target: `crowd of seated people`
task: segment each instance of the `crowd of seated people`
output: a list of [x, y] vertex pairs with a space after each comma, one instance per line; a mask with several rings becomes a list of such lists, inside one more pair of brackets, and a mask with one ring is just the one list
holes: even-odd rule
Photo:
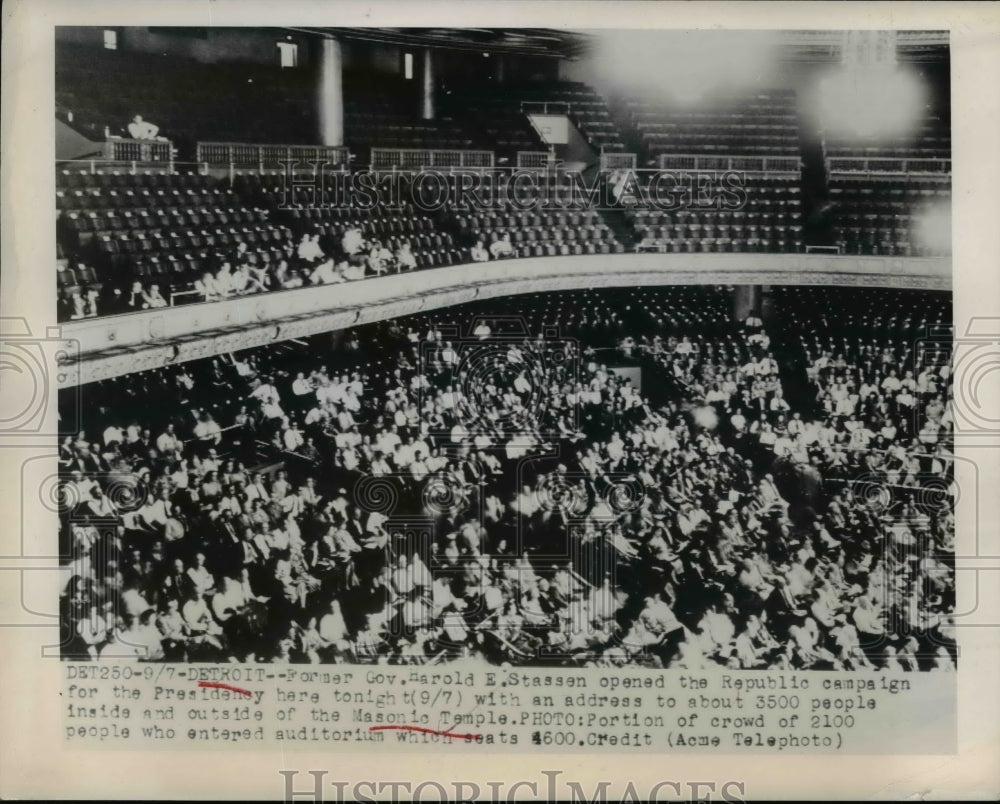
[[[914, 489], [930, 463], [935, 466], [933, 473], [939, 473], [941, 461], [949, 459], [952, 427], [949, 346], [952, 329], [949, 309], [930, 303], [925, 294], [900, 292], [891, 313], [887, 313], [879, 293], [826, 291], [822, 294], [801, 294], [792, 289], [782, 290], [782, 305], [794, 323], [802, 365], [814, 394], [816, 411], [829, 421], [843, 421], [853, 447], [866, 451], [864, 461], [871, 474], [891, 485]], [[822, 326], [810, 331], [806, 321], [818, 321]]]
[[[859, 449], [857, 413], [798, 405], [773, 355], [772, 335], [757, 316], [731, 323], [725, 289], [639, 288], [521, 296], [372, 325], [332, 339], [330, 335], [123, 377], [85, 387], [84, 431], [61, 444], [64, 548], [73, 555], [63, 596], [66, 656], [198, 660], [422, 662], [475, 653], [493, 662], [747, 668], [954, 669], [951, 508], [903, 502], [904, 516], [852, 488], [871, 473], [874, 449]], [[913, 387], [917, 410], [935, 409], [937, 428], [918, 426], [920, 447], [912, 445], [898, 393], [883, 410], [879, 435], [890, 450], [919, 451], [917, 483], [948, 478], [948, 418], [937, 403], [948, 374]], [[869, 372], [867, 351], [844, 350], [829, 367], [809, 363], [820, 397], [847, 375], [885, 386], [891, 370]], [[823, 346], [843, 330], [806, 314], [780, 324]], [[821, 289], [801, 289], [802, 309], [839, 309]], [[643, 391], [614, 368], [641, 366]], [[945, 314], [943, 298], [925, 293], [919, 306]], [[905, 373], [905, 355], [895, 352], [883, 365]], [[891, 291], [872, 292], [884, 308], [897, 301]]]

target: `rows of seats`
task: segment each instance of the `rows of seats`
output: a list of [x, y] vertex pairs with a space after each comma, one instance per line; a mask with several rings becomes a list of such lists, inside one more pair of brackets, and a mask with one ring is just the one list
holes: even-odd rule
[[485, 319], [489, 322], [493, 333], [500, 336], [531, 335], [544, 331], [558, 333], [554, 337], [579, 337], [583, 343], [599, 348], [618, 345], [623, 336], [631, 336], [636, 339], [658, 336], [668, 338], [682, 334], [688, 336], [694, 344], [705, 343], [707, 339], [729, 340], [738, 336], [740, 325], [732, 321], [732, 293], [725, 287], [691, 286], [670, 286], [590, 289], [522, 294], [474, 302], [459, 307], [408, 316], [400, 322], [422, 335], [431, 330], [448, 328], [462, 338], [473, 336], [471, 325]]
[[325, 254], [336, 256], [346, 230], [356, 228], [368, 243], [377, 243], [395, 252], [406, 242], [419, 269], [468, 261], [468, 250], [457, 247], [451, 233], [408, 204], [396, 209], [364, 207], [336, 201], [322, 193], [307, 196], [301, 186], [287, 197], [281, 172], [236, 174], [233, 181], [192, 173], [139, 172], [62, 170], [57, 181], [57, 239], [61, 260], [59, 268], [60, 310], [68, 317], [82, 317], [73, 310], [94, 291], [102, 302], [120, 298], [134, 283], [157, 284], [169, 304], [191, 296], [196, 282], [226, 262], [243, 263], [271, 271], [281, 263], [296, 265], [297, 244], [304, 234], [322, 239]]
[[508, 160], [515, 160], [517, 152], [544, 151], [548, 147], [527, 120], [521, 113], [502, 109], [483, 109], [484, 115], [479, 126], [484, 138], [500, 157], [505, 155]]
[[[854, 254], [874, 254], [898, 256], [942, 256], [950, 253], [950, 172], [935, 175], [934, 170], [951, 157], [950, 123], [947, 116], [929, 108], [910, 134], [887, 141], [876, 141], [860, 136], [850, 137], [842, 133], [828, 133], [824, 140], [825, 154], [830, 168], [829, 195], [832, 206], [835, 236], [842, 251]], [[879, 171], [886, 163], [870, 162], [865, 165], [871, 174], [859, 170], [856, 175], [842, 169], [843, 162], [834, 170], [830, 160], [843, 158], [908, 160], [891, 165], [895, 172]], [[934, 160], [929, 171], [913, 160]]]
[[[459, 190], [459, 178], [449, 176], [447, 184], [450, 202], [444, 205], [440, 217], [442, 225], [454, 232], [461, 246], [471, 247], [478, 239], [487, 246], [508, 234], [515, 256], [550, 256], [571, 254], [622, 253], [624, 249], [597, 211], [588, 204], [579, 191], [574, 191], [571, 177], [562, 173], [537, 175], [531, 183], [516, 183], [511, 187], [503, 188], [502, 177], [488, 175], [473, 183], [464, 197]], [[473, 193], [488, 203], [459, 203], [459, 199], [470, 199]]]
[[546, 108], [540, 104], [553, 104], [548, 110], [553, 113], [566, 113], [583, 137], [595, 151], [623, 151], [625, 147], [620, 133], [609, 112], [606, 102], [596, 91], [582, 82], [554, 82], [507, 83], [490, 91], [479, 88], [474, 92], [451, 95], [445, 99], [447, 111], [456, 117], [460, 117], [470, 126], [475, 126], [498, 153], [512, 159], [517, 151], [536, 151], [546, 148], [525, 114], [529, 111], [542, 111]]
[[951, 154], [950, 122], [939, 114], [928, 113], [911, 133], [903, 137], [895, 137], [890, 141], [874, 141], [832, 132], [825, 135], [825, 149], [827, 157], [852, 157], [908, 159], [926, 158], [935, 159], [949, 159]]
[[[947, 399], [953, 329], [950, 294], [903, 290], [782, 287], [774, 289], [774, 303], [784, 320], [783, 336], [789, 341], [791, 361], [803, 367], [809, 380], [809, 389], [820, 405], [836, 404], [836, 387], [845, 388], [849, 394], [857, 395], [865, 384], [875, 388], [885, 406], [858, 405], [852, 413], [864, 420], [873, 415], [890, 415], [911, 447], [925, 440], [927, 420], [941, 417], [944, 407], [926, 404], [942, 393], [938, 400]], [[894, 398], [903, 386], [908, 386], [918, 400], [905, 408]]]
[[[761, 176], [748, 176], [743, 179], [741, 190], [720, 195], [710, 206], [698, 204], [690, 194], [673, 210], [668, 204], [662, 208], [637, 208], [630, 216], [640, 240], [640, 249], [679, 252], [722, 252], [757, 251], [798, 252], [803, 250], [803, 238], [801, 189], [796, 179]], [[673, 196], [659, 199], [661, 203], [672, 200]]]
[[344, 130], [345, 142], [350, 146], [361, 148], [370, 147], [424, 149], [475, 149], [478, 145], [471, 133], [458, 122], [446, 116], [436, 118], [432, 120], [422, 120], [401, 111], [405, 105], [382, 98], [344, 101]]
[[517, 96], [525, 101], [552, 103], [566, 103], [570, 118], [591, 147], [598, 151], [625, 151], [625, 146], [621, 134], [613, 120], [603, 97], [587, 84], [581, 82], [561, 81], [537, 85], [517, 91]]
[[454, 95], [445, 98], [445, 107], [452, 116], [460, 116], [465, 126], [476, 133], [480, 142], [496, 153], [499, 159], [513, 161], [518, 151], [541, 151], [547, 147], [521, 110], [516, 100], [504, 93], [491, 94], [478, 92], [473, 94]]
[[716, 154], [792, 156], [799, 152], [798, 118], [796, 111], [796, 97], [793, 91], [771, 90], [743, 96], [714, 101], [709, 108], [634, 99], [627, 101], [627, 112], [648, 160], [657, 160], [660, 154]]
[[584, 100], [576, 100], [572, 102], [570, 109], [570, 118], [589, 144], [596, 150], [600, 152], [620, 152], [625, 150], [625, 145], [617, 125], [612, 119], [604, 100], [595, 94], [591, 98]]
[[57, 235], [62, 252], [88, 264], [100, 278], [123, 282], [134, 276], [175, 276], [186, 272], [197, 273], [211, 264], [215, 252], [238, 247], [242, 242], [250, 250], [270, 253], [279, 250], [290, 235], [289, 229], [272, 221], [268, 209], [247, 206], [225, 182], [194, 173], [172, 175], [161, 172], [144, 174], [62, 171], [56, 186]]
[[644, 250], [659, 250], [677, 252], [799, 252], [803, 250], [802, 227], [797, 218], [784, 213], [749, 213], [721, 210], [706, 212], [680, 211], [676, 213], [639, 211], [634, 227], [642, 238], [640, 248]]
[[[869, 370], [879, 365], [917, 372], [928, 365], [914, 359], [915, 352], [949, 346], [946, 337], [952, 326], [951, 311], [947, 296], [916, 291], [892, 291], [893, 305], [886, 307], [887, 292], [883, 290], [784, 287], [777, 290], [782, 310], [810, 362], [826, 351], [836, 360], [842, 356], [854, 366]], [[938, 361], [929, 365], [939, 366]]]
[[[836, 238], [842, 252], [852, 254], [874, 254], [898, 256], [939, 256], [950, 252], [946, 230], [948, 223], [940, 220], [940, 215], [949, 216], [951, 194], [950, 181], [910, 178], [835, 178], [830, 181], [829, 194], [832, 205]], [[942, 231], [927, 231], [928, 226], [942, 228]]]
[[272, 219], [270, 210], [245, 203], [226, 181], [195, 173], [77, 171], [67, 170], [57, 174], [57, 244], [69, 263], [61, 266], [57, 276], [61, 305], [70, 310], [75, 299], [97, 292], [102, 302], [114, 302], [136, 282], [157, 284], [168, 302], [171, 293], [188, 290], [194, 281], [238, 254], [247, 262], [262, 264], [283, 259], [291, 245], [291, 229]]
[[[251, 64], [204, 63], [188, 58], [95, 49], [60, 43], [56, 50], [56, 101], [67, 113], [72, 112], [74, 124], [94, 139], [103, 139], [105, 130], [113, 135], [127, 136], [127, 125], [136, 113], [159, 126], [162, 135], [180, 145], [182, 158], [193, 158], [192, 146], [197, 141], [227, 141], [293, 143], [305, 142], [315, 131], [314, 75], [308, 69]], [[225, 107], [225, 114], [220, 114], [220, 98]]]
[[563, 212], [521, 211], [512, 204], [505, 204], [502, 209], [477, 212], [452, 210], [448, 216], [449, 222], [456, 230], [459, 242], [470, 244], [479, 242], [488, 247], [505, 235], [509, 237], [515, 254], [519, 257], [621, 253], [625, 248], [615, 240], [609, 227], [601, 221], [599, 214], [593, 210], [568, 210]]
[[404, 116], [380, 117], [376, 118], [361, 114], [345, 116], [345, 140], [350, 145], [363, 145], [369, 147], [444, 150], [452, 149], [465, 150], [475, 150], [475, 143], [461, 127], [448, 120], [439, 120], [424, 122], [415, 122]]
[[327, 255], [336, 253], [347, 230], [358, 229], [366, 241], [387, 245], [393, 252], [404, 242], [409, 243], [419, 269], [455, 264], [468, 258], [455, 244], [452, 234], [440, 229], [430, 215], [419, 211], [408, 200], [395, 208], [369, 208], [344, 202], [321, 190], [319, 199], [313, 200], [313, 190], [300, 188], [288, 196], [289, 204], [284, 204], [286, 197], [284, 185], [276, 178], [251, 174], [235, 176], [234, 185], [240, 193], [271, 210], [276, 219], [287, 225], [297, 241], [303, 234], [318, 235]]

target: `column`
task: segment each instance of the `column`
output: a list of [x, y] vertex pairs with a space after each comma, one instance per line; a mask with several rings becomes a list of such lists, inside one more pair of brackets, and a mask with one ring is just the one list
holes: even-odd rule
[[431, 120], [435, 118], [434, 94], [434, 75], [432, 55], [432, 49], [426, 48], [423, 54], [422, 85], [421, 108], [421, 117], [425, 120]]
[[323, 38], [321, 42], [320, 67], [317, 102], [318, 106], [319, 134], [320, 144], [328, 146], [340, 146], [344, 144], [344, 117], [342, 71], [342, 51], [340, 42], [332, 38]]
[[735, 287], [733, 294], [733, 318], [737, 321], [742, 321], [751, 313], [758, 315], [760, 314], [761, 293], [761, 286], [757, 285], [741, 285]]

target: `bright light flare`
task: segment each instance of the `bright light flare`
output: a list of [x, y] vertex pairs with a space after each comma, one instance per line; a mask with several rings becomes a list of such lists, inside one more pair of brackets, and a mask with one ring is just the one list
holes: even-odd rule
[[951, 253], [952, 234], [951, 229], [951, 204], [946, 202], [938, 202], [925, 208], [915, 216], [913, 234], [914, 242], [920, 249], [935, 255], [947, 255]]
[[819, 118], [824, 129], [839, 140], [881, 141], [904, 138], [914, 133], [924, 115], [926, 100], [926, 89], [917, 76], [894, 65], [880, 65], [842, 68], [822, 79], [819, 86]]
[[773, 33], [757, 31], [684, 30], [638, 31], [594, 31], [597, 42], [595, 54], [596, 72], [611, 87], [624, 94], [688, 105], [698, 103], [717, 91], [725, 94], [758, 86], [769, 86], [773, 80], [778, 61], [778, 39]]

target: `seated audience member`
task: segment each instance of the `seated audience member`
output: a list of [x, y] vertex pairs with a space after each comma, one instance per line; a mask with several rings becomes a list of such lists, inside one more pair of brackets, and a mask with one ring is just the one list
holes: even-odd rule
[[143, 305], [144, 309], [162, 308], [167, 306], [167, 301], [162, 297], [158, 284], [152, 284], [149, 288], [143, 295]]
[[509, 233], [505, 232], [502, 237], [490, 245], [490, 253], [494, 259], [504, 258], [513, 256], [513, 248]]
[[331, 258], [327, 258], [320, 263], [313, 272], [310, 277], [311, 284], [331, 284], [345, 281]]
[[324, 254], [319, 244], [319, 234], [314, 234], [304, 233], [297, 250], [297, 254], [300, 259], [306, 262], [311, 263], [324, 258]]
[[141, 140], [153, 140], [158, 139], [159, 130], [158, 126], [146, 121], [139, 115], [135, 115], [127, 127], [129, 135], [132, 139]]
[[392, 266], [393, 256], [392, 252], [379, 241], [374, 241], [368, 255], [367, 262], [367, 266], [375, 275], [380, 276], [388, 271]]
[[223, 296], [219, 289], [214, 277], [211, 273], [206, 271], [202, 275], [201, 279], [195, 281], [194, 285], [194, 289], [202, 295], [204, 301], [208, 302], [220, 300]]
[[362, 233], [357, 227], [351, 227], [346, 230], [343, 235], [341, 241], [341, 247], [344, 253], [349, 256], [353, 256], [359, 254], [363, 251], [365, 243]]
[[475, 262], [484, 262], [489, 261], [490, 255], [484, 246], [482, 240], [477, 240], [471, 250], [471, 259]]
[[400, 271], [414, 270], [417, 266], [416, 256], [412, 253], [409, 241], [403, 241], [396, 253], [395, 258]]
[[288, 289], [294, 289], [303, 287], [305, 283], [303, 278], [301, 272], [296, 269], [292, 269], [289, 273], [288, 277], [283, 284], [283, 288]]

